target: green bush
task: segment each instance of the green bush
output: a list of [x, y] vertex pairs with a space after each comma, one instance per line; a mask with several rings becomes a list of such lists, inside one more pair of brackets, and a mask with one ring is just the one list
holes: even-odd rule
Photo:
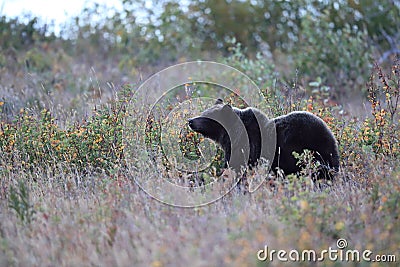
[[228, 48], [230, 55], [227, 57], [223, 58], [223, 62], [229, 66], [233, 67], [241, 71], [249, 77], [253, 81], [262, 89], [269, 87], [272, 87], [277, 75], [275, 71], [275, 66], [271, 59], [265, 56], [258, 52], [253, 60], [246, 55], [246, 48], [242, 47], [242, 44], [237, 42], [234, 38], [230, 41], [233, 45]]
[[28, 70], [33, 70], [41, 72], [48, 71], [52, 69], [53, 63], [51, 56], [38, 50], [37, 48], [33, 48], [26, 53], [25, 58], [25, 63]]
[[302, 34], [298, 43], [292, 52], [296, 66], [298, 66], [300, 73], [306, 77], [321, 77], [322, 83], [335, 89], [338, 95], [342, 95], [348, 92], [353, 93], [364, 88], [364, 82], [368, 76], [370, 70], [373, 53], [372, 48], [368, 41], [368, 36], [367, 32], [354, 27], [349, 24], [344, 25], [341, 29], [335, 29], [333, 24], [329, 21], [327, 16], [323, 16], [319, 18], [315, 18], [311, 16], [305, 16], [302, 21]]
[[109, 107], [104, 107], [94, 111], [94, 115], [88, 120], [81, 123], [77, 123], [69, 127], [65, 130], [60, 128], [55, 122], [54, 118], [48, 110], [44, 109], [38, 115], [34, 116], [26, 110], [21, 110], [21, 112], [12, 123], [0, 122], [0, 148], [4, 153], [1, 164], [10, 171], [20, 169], [33, 171], [39, 168], [43, 169], [49, 167], [55, 166], [57, 162], [62, 162], [82, 172], [99, 169], [109, 171], [113, 169], [119, 164], [123, 152], [122, 135], [123, 119], [125, 115], [121, 105], [114, 103]]
[[10, 48], [16, 49], [29, 48], [39, 42], [46, 41], [50, 41], [55, 39], [55, 35], [47, 25], [40, 24], [38, 18], [27, 15], [22, 19], [15, 18], [11, 19], [4, 16], [0, 16], [0, 46], [2, 50], [6, 50]]

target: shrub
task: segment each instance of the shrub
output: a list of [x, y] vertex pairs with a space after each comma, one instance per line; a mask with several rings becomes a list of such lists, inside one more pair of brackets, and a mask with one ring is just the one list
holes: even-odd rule
[[309, 16], [305, 16], [302, 21], [302, 34], [298, 43], [293, 49], [292, 53], [296, 64], [301, 72], [307, 77], [322, 77], [322, 83], [334, 88], [339, 96], [349, 92], [355, 92], [362, 89], [364, 81], [371, 67], [370, 63], [372, 56], [372, 50], [369, 44], [367, 32], [362, 31], [348, 24], [340, 29], [335, 29], [333, 24], [329, 22], [328, 17], [324, 16], [317, 18]]
[[25, 56], [25, 63], [28, 70], [31, 71], [33, 70], [41, 72], [47, 71], [52, 69], [53, 65], [53, 61], [51, 56], [38, 50], [37, 48], [33, 48], [28, 51]]
[[5, 50], [10, 48], [17, 49], [25, 48], [30, 47], [36, 43], [47, 40], [48, 41], [54, 40], [55, 36], [51, 29], [48, 25], [39, 25], [39, 20], [37, 17], [33, 17], [29, 15], [25, 15], [25, 16], [22, 20], [17, 18], [10, 19], [5, 16], [0, 16], [0, 47]]
[[38, 168], [44, 168], [53, 166], [58, 162], [64, 162], [82, 172], [99, 169], [107, 171], [111, 171], [119, 161], [122, 156], [123, 148], [122, 141], [123, 119], [125, 115], [122, 104], [115, 102], [108, 107], [103, 107], [94, 111], [94, 115], [88, 120], [73, 125], [64, 130], [57, 125], [54, 118], [48, 110], [44, 109], [37, 115], [31, 113], [24, 109], [20, 113], [12, 123], [0, 122], [0, 148], [4, 153], [2, 165], [10, 170], [21, 168], [25, 170], [32, 171]]
[[381, 154], [385, 156], [390, 156], [396, 158], [400, 155], [400, 141], [399, 137], [400, 127], [399, 125], [400, 121], [399, 111], [400, 99], [400, 61], [398, 58], [392, 66], [389, 74], [384, 73], [381, 67], [376, 62], [367, 85], [368, 95], [371, 107], [372, 118], [367, 118], [363, 124], [362, 135], [362, 144], [366, 146], [371, 146], [375, 154], [377, 155]]

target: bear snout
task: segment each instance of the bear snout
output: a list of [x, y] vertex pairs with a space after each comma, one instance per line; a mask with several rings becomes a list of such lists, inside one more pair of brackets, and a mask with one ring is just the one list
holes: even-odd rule
[[188, 123], [189, 127], [194, 131], [198, 132], [202, 130], [204, 127], [204, 125], [208, 125], [204, 123], [205, 119], [201, 117], [200, 117], [189, 118]]
[[192, 130], [196, 130], [197, 126], [196, 128], [196, 124], [195, 122], [196, 118], [191, 118], [188, 120], [188, 124], [189, 126]]
[[191, 129], [194, 123], [194, 118], [192, 118], [188, 120], [188, 124], [190, 128], [191, 126]]

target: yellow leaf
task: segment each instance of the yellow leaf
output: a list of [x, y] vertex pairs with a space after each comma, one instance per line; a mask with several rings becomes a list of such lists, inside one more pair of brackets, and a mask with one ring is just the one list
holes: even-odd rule
[[335, 225], [335, 229], [338, 231], [340, 231], [344, 229], [345, 224], [341, 221], [337, 222]]
[[302, 200], [299, 202], [301, 210], [306, 210], [308, 207], [308, 202], [304, 200]]

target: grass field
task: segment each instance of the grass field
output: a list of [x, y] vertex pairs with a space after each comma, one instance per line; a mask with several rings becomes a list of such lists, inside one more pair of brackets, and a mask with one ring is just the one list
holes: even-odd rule
[[[133, 141], [130, 157], [135, 159], [135, 167], [128, 172], [124, 164], [125, 138], [143, 131], [145, 125], [141, 123], [140, 104], [142, 100], [133, 94], [146, 76], [162, 68], [154, 68], [140, 74], [123, 74], [113, 67], [113, 62], [96, 63], [59, 54], [60, 60], [45, 62], [46, 58], [31, 60], [31, 65], [23, 67], [2, 67], [0, 71], [0, 178], [0, 266], [267, 266], [281, 266], [286, 264], [275, 258], [273, 262], [257, 260], [257, 253], [268, 245], [269, 250], [314, 250], [318, 253], [329, 248], [337, 249], [337, 239], [345, 239], [348, 245], [345, 250], [372, 251], [371, 260], [377, 255], [396, 256], [397, 263], [331, 261], [326, 257], [324, 261], [312, 263], [306, 261], [296, 262], [297, 266], [397, 266], [400, 259], [400, 177], [399, 106], [400, 78], [399, 61], [393, 61], [391, 68], [382, 69], [377, 64], [371, 71], [371, 76], [365, 87], [365, 94], [356, 98], [361, 105], [349, 107], [349, 102], [337, 103], [324, 97], [325, 88], [317, 82], [302, 87], [296, 85], [289, 88], [281, 84], [261, 87], [267, 98], [266, 105], [276, 116], [295, 110], [309, 110], [324, 119], [338, 139], [341, 158], [341, 170], [332, 185], [322, 189], [310, 185], [307, 168], [299, 177], [291, 176], [271, 184], [265, 183], [254, 193], [233, 190], [221, 199], [211, 204], [194, 208], [179, 208], [166, 205], [149, 196], [135, 182], [135, 177], [147, 177], [150, 181], [159, 179], [160, 170], [143, 155], [143, 149]], [[262, 63], [234, 58], [227, 62], [251, 74], [258, 70]], [[252, 177], [267, 177], [262, 166], [253, 173]], [[131, 133], [127, 134], [124, 122], [129, 117]], [[158, 136], [153, 127], [149, 129], [147, 138]], [[169, 165], [170, 172], [174, 172], [174, 166]]]

